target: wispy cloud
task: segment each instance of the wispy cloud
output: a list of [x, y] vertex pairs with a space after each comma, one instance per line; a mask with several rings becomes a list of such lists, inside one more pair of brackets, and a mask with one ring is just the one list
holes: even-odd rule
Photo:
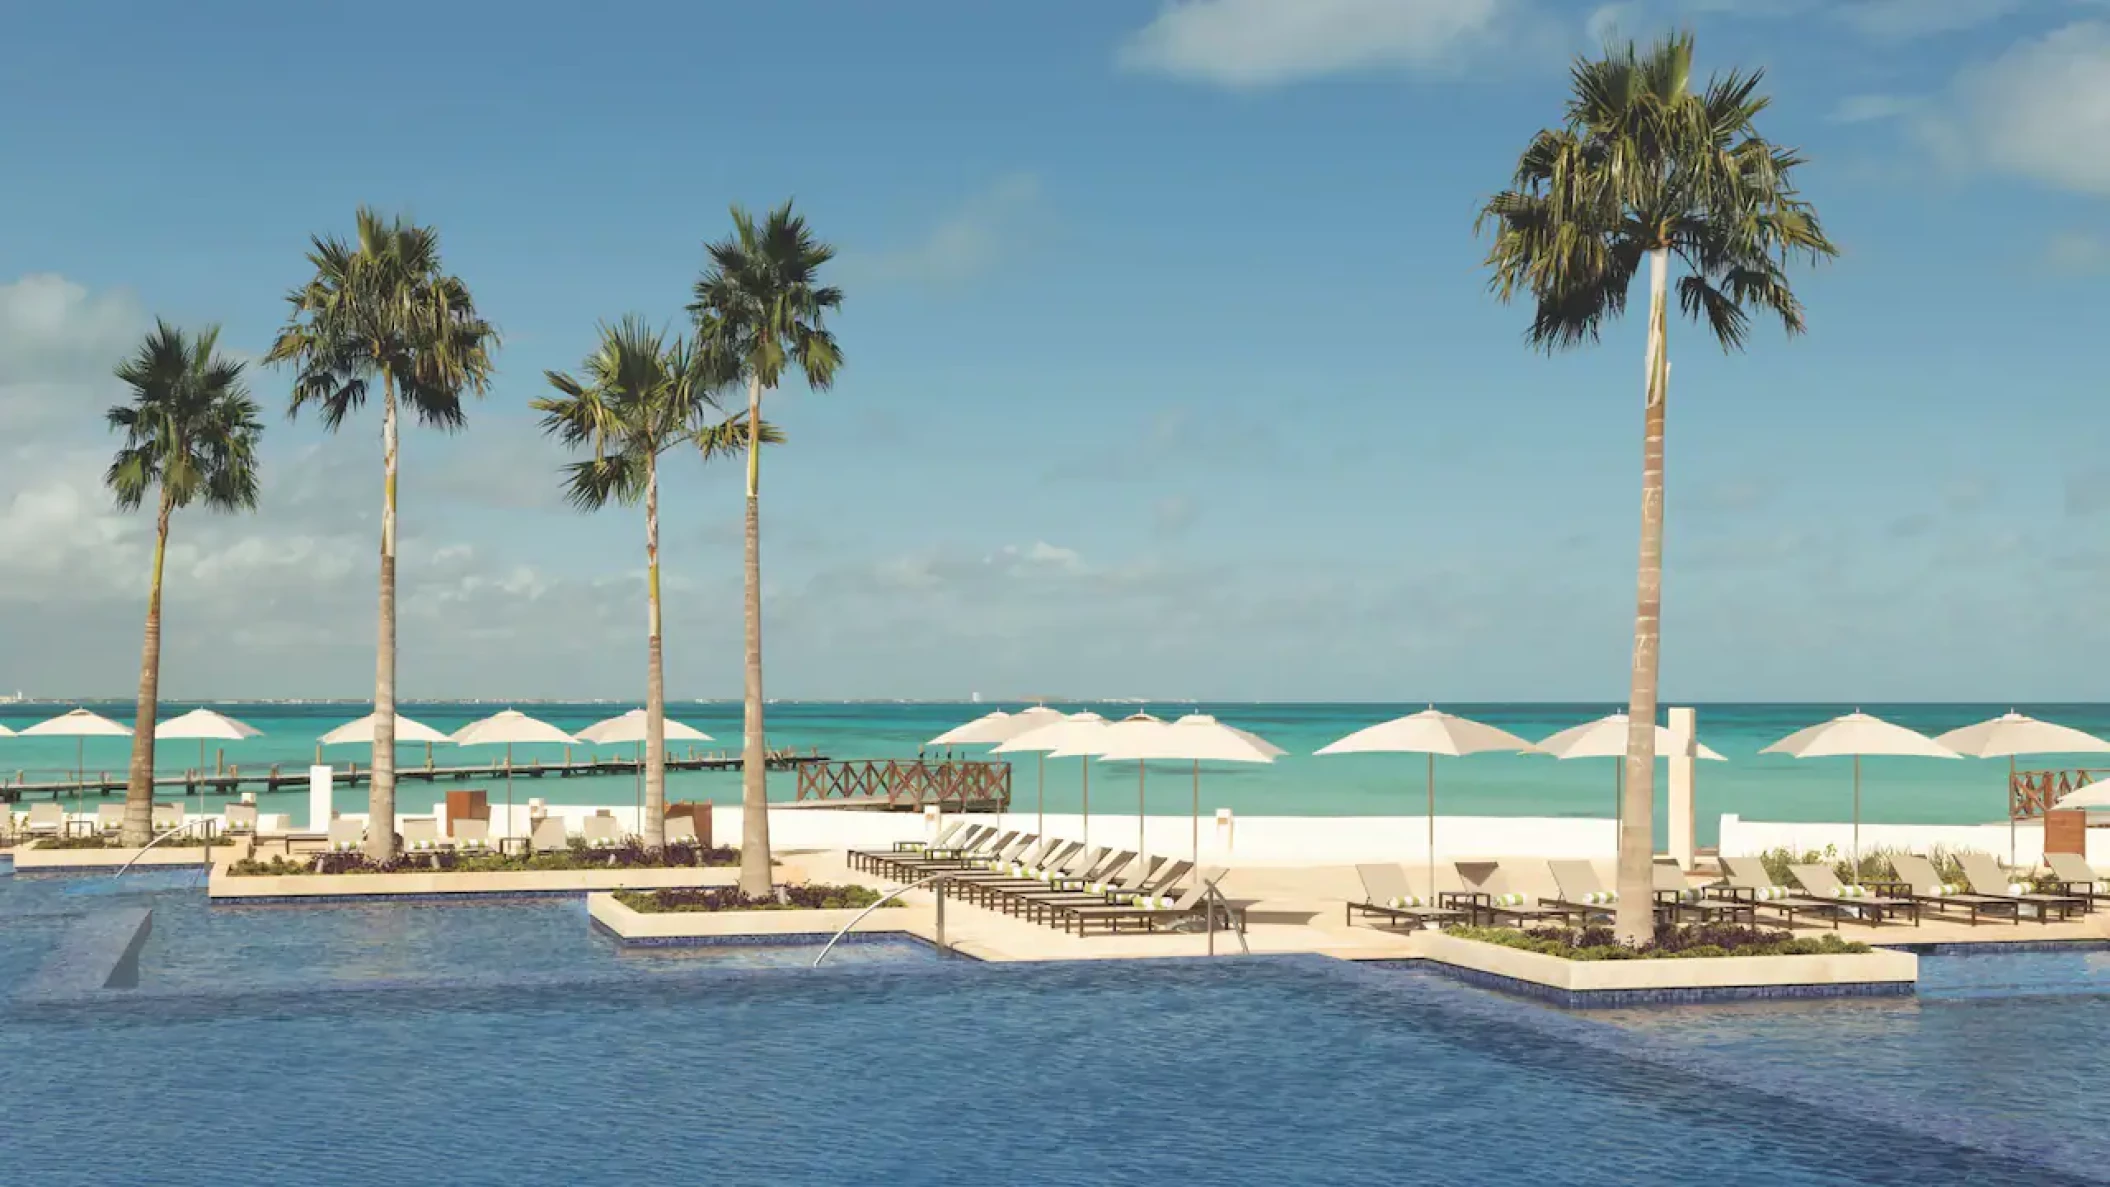
[[1976, 28], [2020, 11], [2028, 0], [1856, 0], [1834, 9], [1837, 17], [1867, 36], [1883, 40], [1903, 40]]
[[900, 247], [861, 254], [846, 254], [841, 264], [845, 275], [861, 280], [905, 282], [937, 286], [957, 286], [990, 273], [1019, 247], [1019, 240], [1028, 233], [1032, 215], [1042, 199], [1038, 177], [1025, 171], [1007, 174], [960, 203], [914, 241]]
[[2095, 232], [2076, 230], [2064, 230], [2049, 236], [2042, 253], [2042, 263], [2047, 270], [2069, 276], [2099, 276], [2110, 272], [2110, 240]]
[[1393, 68], [1425, 69], [1449, 66], [1461, 51], [1491, 40], [1505, 17], [1521, 6], [1512, 0], [1212, 0], [1170, 0], [1149, 23], [1120, 45], [1116, 58], [1124, 68], [1238, 88], [1264, 87], [1337, 73]]
[[1965, 68], [1937, 107], [1914, 125], [1922, 141], [1957, 170], [2017, 175], [2055, 188], [2110, 195], [2110, 154], [2100, 150], [2110, 142], [2110, 24], [2085, 20], [2015, 44], [1993, 59]]
[[1898, 119], [1912, 114], [1922, 109], [1925, 100], [1917, 97], [1885, 94], [1862, 94], [1845, 97], [1836, 106], [1829, 117], [1836, 123], [1866, 123]]

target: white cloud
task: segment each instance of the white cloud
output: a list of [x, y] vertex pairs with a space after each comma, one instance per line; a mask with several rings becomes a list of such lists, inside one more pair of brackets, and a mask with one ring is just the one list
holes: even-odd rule
[[1996, 58], [1963, 70], [1938, 110], [1919, 123], [1918, 130], [1926, 142], [1959, 170], [2006, 173], [2058, 188], [2110, 195], [2110, 25], [2086, 20], [2016, 44]]
[[1585, 34], [1593, 44], [1610, 42], [1625, 36], [1632, 36], [1631, 30], [1638, 29], [1648, 22], [1642, 5], [1631, 0], [1619, 2], [1606, 4], [1593, 10], [1585, 21]]
[[0, 432], [20, 434], [39, 426], [68, 421], [95, 423], [119, 393], [111, 372], [145, 326], [146, 317], [128, 293], [91, 294], [86, 288], [59, 275], [32, 274], [0, 286]]
[[1450, 65], [1457, 55], [1492, 39], [1516, 0], [1202, 0], [1170, 0], [1149, 24], [1129, 37], [1118, 49], [1117, 60], [1126, 68], [1234, 87], [1262, 87], [1340, 72], [1398, 68], [1427, 69]]
[[1017, 247], [1040, 200], [1040, 184], [1032, 173], [1019, 172], [1003, 176], [983, 190], [969, 197], [915, 241], [903, 247], [859, 255], [846, 255], [842, 263], [846, 276], [867, 281], [902, 281], [937, 286], [952, 286], [972, 281], [994, 270]]
[[2044, 246], [2043, 263], [2050, 271], [2073, 276], [2097, 276], [2110, 272], [2110, 241], [2098, 233], [2075, 230], [2064, 230], [2051, 235]]

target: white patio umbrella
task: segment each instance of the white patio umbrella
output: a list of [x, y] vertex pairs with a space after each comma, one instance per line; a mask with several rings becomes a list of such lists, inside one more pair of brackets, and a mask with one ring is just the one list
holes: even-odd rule
[[211, 740], [238, 741], [259, 736], [262, 732], [245, 723], [209, 709], [200, 708], [156, 724], [154, 734], [157, 741], [195, 739], [199, 742], [200, 808], [202, 812], [202, 780], [204, 775], [206, 743]]
[[[370, 714], [335, 728], [319, 738], [319, 744], [326, 746], [352, 744], [372, 745], [375, 739], [376, 714]], [[398, 746], [419, 743], [444, 743], [452, 740], [449, 735], [397, 713], [395, 720], [395, 741]]]
[[[1110, 724], [1099, 714], [1087, 710], [1063, 716], [1058, 720], [1027, 730], [994, 747], [992, 753], [1035, 753], [1046, 756], [1060, 751], [1062, 756], [1091, 754], [1097, 739]], [[1082, 840], [1089, 843], [1089, 763], [1083, 765]], [[1037, 831], [1045, 833], [1044, 803], [1037, 804]]]
[[1859, 817], [1860, 813], [1861, 759], [1865, 756], [1907, 756], [1956, 759], [1962, 756], [1938, 742], [1912, 730], [1857, 711], [1796, 732], [1762, 749], [1761, 753], [1777, 753], [1799, 758], [1852, 756], [1853, 760], [1853, 824], [1851, 860], [1856, 873], [1859, 869]]
[[[1005, 742], [1031, 730], [1063, 720], [1066, 716], [1059, 711], [1042, 705], [1035, 705], [1015, 713], [998, 710], [944, 732], [927, 742], [925, 746], [991, 745]], [[1045, 751], [1036, 754], [1036, 790], [1037, 818], [1044, 826]]]
[[1527, 740], [1492, 726], [1439, 711], [1431, 707], [1423, 711], [1369, 727], [1344, 737], [1318, 750], [1317, 755], [1356, 753], [1421, 753], [1427, 756], [1427, 870], [1430, 892], [1435, 889], [1435, 757], [1440, 755], [1456, 757], [1494, 751], [1536, 752], [1539, 748]]
[[576, 744], [579, 739], [554, 726], [512, 709], [508, 709], [469, 724], [454, 732], [451, 740], [458, 745], [505, 745], [507, 811], [504, 837], [511, 837], [513, 797], [513, 776], [512, 747], [516, 744]]
[[130, 737], [133, 733], [132, 728], [113, 721], [83, 708], [76, 708], [58, 716], [25, 728], [18, 735], [25, 737], [75, 737], [77, 742], [77, 769], [76, 812], [81, 811], [85, 784], [84, 740], [89, 737]]
[[[1140, 712], [1105, 725], [1083, 743], [1083, 748], [1067, 747], [1051, 752], [1051, 757], [1090, 757], [1103, 755], [1110, 745], [1137, 745], [1149, 734], [1166, 728], [1166, 722], [1149, 714]], [[1138, 769], [1138, 855], [1148, 852], [1144, 841], [1146, 777], [1145, 763], [1135, 759]]]
[[[2006, 714], [1938, 735], [1934, 741], [1966, 757], [1985, 758], [2005, 757], [2009, 759], [2011, 789], [2016, 775], [2015, 757], [2023, 755], [2110, 753], [2110, 742], [2079, 730], [2035, 719], [2011, 710]], [[2011, 865], [2016, 857], [2015, 820], [2011, 810]]]
[[[648, 716], [644, 709], [640, 708], [595, 723], [579, 731], [577, 737], [582, 741], [597, 745], [611, 745], [629, 742], [637, 745], [637, 767], [635, 773], [635, 787], [639, 829], [643, 830], [643, 767], [642, 748], [646, 740]], [[663, 740], [712, 741], [711, 737], [701, 731], [671, 719], [663, 719]]]
[[[1587, 723], [1560, 731], [1541, 740], [1538, 744], [1539, 749], [1561, 760], [1580, 758], [1625, 758], [1627, 748], [1629, 717], [1626, 712], [1617, 712]], [[1684, 736], [1658, 724], [1655, 728], [1655, 752], [1660, 757], [1671, 755], [1683, 750]], [[1615, 823], [1623, 820], [1623, 791], [1625, 762], [1615, 762]], [[1695, 741], [1694, 748], [1696, 758], [1715, 761], [1726, 761], [1722, 755]]]
[[1156, 761], [1191, 761], [1193, 782], [1192, 825], [1192, 860], [1199, 865], [1200, 762], [1270, 763], [1285, 751], [1255, 734], [1223, 724], [1211, 715], [1189, 714], [1155, 730], [1126, 730], [1119, 724], [1107, 730], [1099, 761]]

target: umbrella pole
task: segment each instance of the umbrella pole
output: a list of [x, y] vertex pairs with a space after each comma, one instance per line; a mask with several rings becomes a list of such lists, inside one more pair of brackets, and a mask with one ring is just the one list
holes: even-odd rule
[[1853, 879], [1858, 883], [1860, 866], [1859, 859], [1859, 822], [1861, 795], [1861, 758], [1856, 754], [1853, 758], [1854, 780], [1853, 801], [1852, 853]]
[[85, 774], [84, 738], [77, 738], [77, 762], [76, 815], [81, 814], [84, 810]]
[[1036, 832], [1045, 837], [1044, 801], [1045, 765], [1046, 751], [1037, 752], [1036, 801]]
[[1199, 761], [1195, 760], [1193, 766], [1192, 853], [1192, 861], [1199, 869]]
[[2016, 819], [2012, 799], [2012, 790], [2015, 784], [2016, 766], [2015, 756], [2010, 755], [2010, 863], [2010, 867], [2014, 867], [2017, 863]]
[[645, 834], [643, 811], [643, 779], [644, 767], [642, 750], [643, 742], [639, 741], [636, 748], [637, 765], [634, 775], [634, 795], [636, 810], [636, 823], [637, 835], [641, 837]]
[[202, 736], [199, 740], [199, 755], [200, 753], [198, 788], [198, 807], [200, 816], [204, 815], [204, 791], [205, 757], [206, 743]]
[[511, 839], [511, 831], [513, 804], [512, 754], [511, 743], [507, 743], [506, 753], [507, 816], [505, 826], [505, 839]]
[[1426, 814], [1427, 838], [1426, 859], [1428, 884], [1432, 898], [1436, 895], [1435, 868], [1435, 801], [1434, 752], [1427, 754], [1427, 803]]
[[1144, 814], [1145, 778], [1145, 765], [1143, 761], [1138, 759], [1138, 821], [1139, 853], [1145, 851], [1145, 818]]
[[1081, 839], [1084, 844], [1089, 845], [1089, 756], [1080, 758], [1083, 779], [1082, 790], [1082, 820]]

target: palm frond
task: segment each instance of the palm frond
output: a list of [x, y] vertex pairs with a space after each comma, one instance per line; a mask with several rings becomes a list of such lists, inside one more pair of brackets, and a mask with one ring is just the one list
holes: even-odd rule
[[116, 377], [133, 391], [131, 402], [108, 409], [105, 420], [123, 439], [104, 479], [121, 509], [138, 509], [157, 488], [173, 510], [201, 499], [217, 511], [253, 508], [259, 483], [257, 450], [262, 431], [259, 408], [246, 389], [243, 364], [217, 355], [218, 327], [211, 327], [191, 336], [159, 319], [136, 352], [115, 369]]
[[738, 205], [732, 209], [733, 235], [706, 245], [707, 266], [697, 282], [689, 309], [698, 330], [698, 351], [721, 381], [753, 377], [764, 390], [777, 388], [787, 367], [797, 366], [808, 385], [818, 391], [830, 387], [843, 362], [840, 347], [825, 325], [826, 317], [841, 307], [842, 290], [819, 283], [819, 270], [836, 256], [834, 247], [819, 240], [789, 200], [769, 211], [760, 223]]

